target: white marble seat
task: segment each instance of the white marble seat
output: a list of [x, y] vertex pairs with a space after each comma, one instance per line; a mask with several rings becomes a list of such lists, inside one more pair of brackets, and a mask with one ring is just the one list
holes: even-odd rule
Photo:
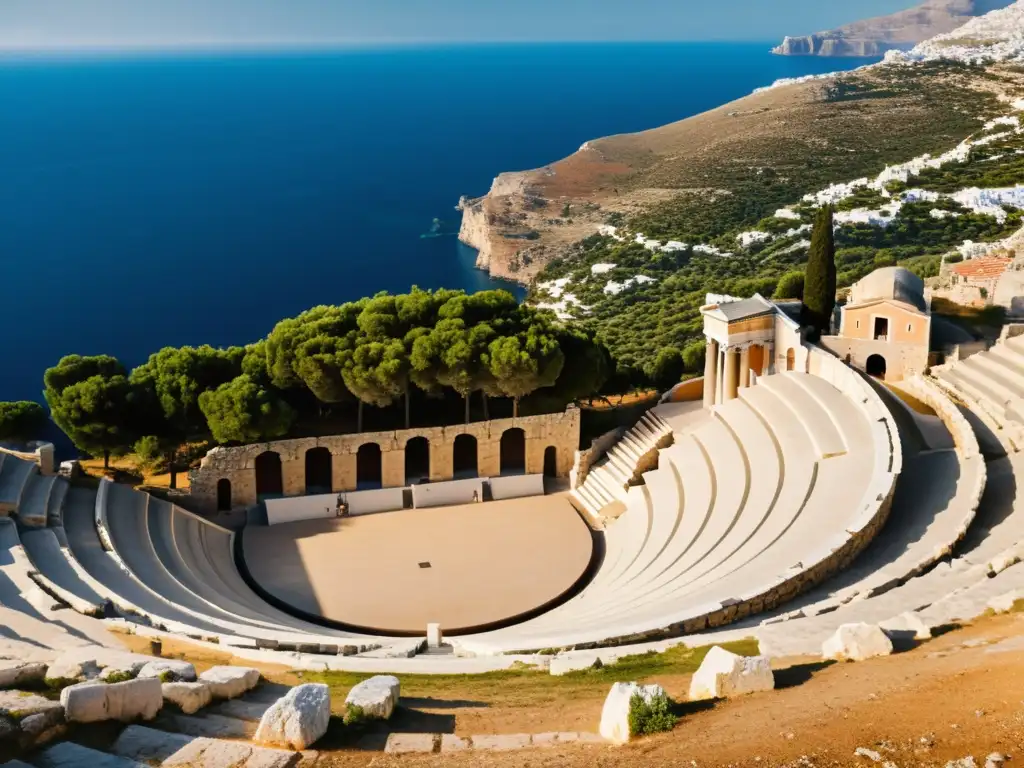
[[33, 463], [9, 454], [0, 454], [4, 460], [0, 467], [0, 510], [6, 509], [13, 510], [19, 507], [26, 488], [33, 476], [38, 476], [38, 466]]

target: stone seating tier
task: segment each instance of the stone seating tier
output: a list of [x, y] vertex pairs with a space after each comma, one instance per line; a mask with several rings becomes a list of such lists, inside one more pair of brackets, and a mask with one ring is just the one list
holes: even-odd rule
[[[646, 486], [628, 491], [625, 513], [608, 528], [606, 563], [591, 584], [572, 600], [540, 617], [503, 630], [459, 639], [460, 646], [480, 652], [559, 646], [655, 633], [660, 629], [683, 626], [730, 604], [773, 593], [803, 571], [827, 561], [848, 542], [847, 530], [860, 531], [870, 506], [870, 493], [851, 498], [848, 488], [869, 488], [874, 475], [891, 459], [875, 455], [882, 447], [872, 435], [872, 427], [856, 404], [823, 380], [800, 373], [763, 378], [762, 385], [742, 391], [741, 398], [716, 407], [715, 418], [701, 422], [692, 432], [676, 432], [673, 445], [660, 451], [659, 468], [644, 475]], [[798, 412], [810, 400], [820, 419], [801, 419]], [[670, 482], [669, 470], [677, 473], [678, 483]]]

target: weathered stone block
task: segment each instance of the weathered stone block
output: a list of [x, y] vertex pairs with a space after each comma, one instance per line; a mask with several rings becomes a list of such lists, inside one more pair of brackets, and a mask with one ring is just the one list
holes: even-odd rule
[[70, 722], [86, 723], [113, 720], [127, 722], [137, 719], [149, 720], [155, 717], [163, 705], [163, 698], [160, 680], [149, 678], [110, 684], [91, 682], [82, 683], [67, 687], [61, 693], [60, 703], [64, 707], [66, 719]]
[[400, 682], [397, 677], [386, 675], [379, 675], [370, 678], [353, 687], [346, 698], [346, 706], [360, 708], [365, 716], [369, 718], [386, 719], [390, 718], [400, 698]]
[[860, 661], [865, 659], [893, 654], [892, 642], [882, 629], [878, 626], [861, 623], [841, 625], [832, 636], [822, 644], [822, 656], [831, 659]]
[[202, 708], [207, 706], [211, 703], [213, 698], [209, 686], [202, 682], [170, 682], [161, 684], [162, 695], [165, 701], [171, 702], [179, 707], [184, 714], [193, 714]]
[[636, 683], [615, 683], [610, 690], [603, 707], [599, 730], [602, 737], [609, 741], [616, 743], [625, 743], [629, 741], [632, 735], [629, 726], [629, 718], [630, 704], [634, 695], [640, 695], [647, 703], [656, 697], [665, 695], [664, 689], [659, 685], [651, 685], [641, 686]]
[[260, 674], [258, 670], [244, 667], [226, 666], [215, 666], [202, 673], [199, 677], [199, 681], [208, 685], [214, 698], [221, 699], [231, 699], [241, 695], [255, 687], [259, 681]]
[[305, 684], [293, 688], [266, 711], [261, 719], [255, 735], [255, 741], [261, 744], [287, 747], [294, 750], [302, 750], [312, 745], [326, 733], [330, 719], [330, 691], [326, 684]]
[[193, 682], [197, 680], [195, 668], [191, 663], [178, 660], [165, 660], [161, 659], [148, 662], [139, 670], [138, 677], [145, 678], [156, 678], [164, 682]]
[[689, 698], [693, 701], [727, 697], [774, 689], [774, 678], [768, 658], [764, 656], [752, 657], [742, 657], [715, 645], [709, 652], [690, 682]]

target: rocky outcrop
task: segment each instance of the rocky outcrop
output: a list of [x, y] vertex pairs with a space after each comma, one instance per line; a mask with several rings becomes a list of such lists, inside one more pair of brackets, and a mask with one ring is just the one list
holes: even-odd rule
[[715, 645], [709, 652], [691, 681], [689, 696], [691, 701], [730, 697], [774, 689], [774, 678], [769, 659], [765, 656], [751, 657], [742, 657]]
[[255, 741], [261, 744], [286, 747], [295, 750], [304, 750], [321, 738], [327, 731], [330, 719], [330, 691], [326, 684], [304, 684], [291, 689], [288, 694], [280, 699], [267, 710], [262, 717], [255, 735]]
[[836, 29], [803, 36], [786, 37], [782, 44], [773, 49], [773, 53], [781, 55], [804, 55], [869, 57], [882, 56], [887, 50], [906, 49], [935, 36], [953, 31], [972, 18], [1010, 5], [1013, 0], [929, 0], [913, 8], [893, 14], [856, 22]]
[[354, 686], [349, 693], [345, 702], [349, 711], [358, 711], [363, 718], [386, 720], [390, 718], [400, 698], [400, 682], [397, 677], [386, 675], [379, 675], [370, 678]]

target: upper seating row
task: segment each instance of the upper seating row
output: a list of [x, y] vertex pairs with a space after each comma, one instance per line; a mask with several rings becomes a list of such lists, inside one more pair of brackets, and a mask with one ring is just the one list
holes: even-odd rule
[[[660, 450], [658, 468], [644, 474], [645, 485], [631, 488], [626, 495], [626, 511], [607, 528], [605, 561], [593, 581], [572, 600], [534, 619], [512, 627], [457, 639], [459, 646], [482, 654], [659, 636], [724, 623], [781, 602], [840, 567], [869, 542], [888, 511], [880, 503], [891, 494], [899, 450], [898, 437], [882, 433], [892, 425], [868, 420], [864, 407], [818, 376], [789, 373], [762, 378], [756, 387], [741, 390], [740, 398], [716, 407], [712, 419], [681, 419], [673, 444]], [[673, 427], [675, 404], [658, 407], [655, 413]], [[869, 400], [875, 393], [857, 388], [854, 393]]]

